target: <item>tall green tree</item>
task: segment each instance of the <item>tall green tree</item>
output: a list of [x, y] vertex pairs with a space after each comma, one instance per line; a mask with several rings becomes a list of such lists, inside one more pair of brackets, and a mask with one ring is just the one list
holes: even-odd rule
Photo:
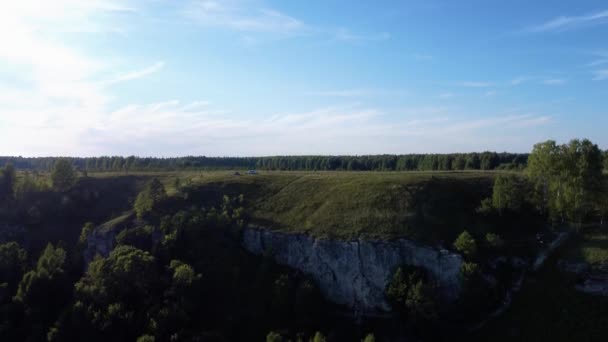
[[[10, 295], [12, 296], [17, 287], [18, 284], [26, 270], [27, 264], [27, 254], [26, 250], [22, 248], [15, 242], [7, 242], [9, 243], [0, 244], [0, 286], [4, 284]], [[0, 302], [3, 300], [0, 297]]]
[[76, 302], [74, 309], [91, 329], [89, 333], [96, 334], [104, 333], [116, 340], [133, 340], [142, 334], [147, 323], [150, 306], [158, 300], [159, 292], [157, 294], [159, 278], [156, 271], [155, 260], [149, 253], [130, 246], [121, 245], [115, 248], [107, 258], [97, 258], [91, 262], [85, 275], [75, 284]]
[[516, 212], [520, 210], [524, 203], [527, 191], [524, 181], [518, 176], [511, 174], [506, 175], [498, 175], [495, 180], [493, 188], [492, 199], [492, 207], [496, 209], [501, 213], [506, 210], [514, 211]]
[[534, 185], [536, 197], [535, 201], [541, 210], [543, 211], [547, 210], [550, 197], [550, 186], [558, 174], [560, 157], [559, 156], [559, 148], [554, 140], [550, 140], [534, 145], [532, 152], [528, 159], [528, 164], [527, 173]]
[[54, 188], [59, 191], [66, 191], [70, 189], [74, 184], [76, 180], [76, 173], [71, 163], [66, 159], [60, 159], [55, 162], [51, 175], [51, 181]]
[[146, 186], [139, 194], [136, 199], [134, 206], [135, 211], [138, 217], [142, 218], [151, 213], [160, 202], [166, 198], [166, 193], [165, 189], [163, 185], [158, 179], [154, 178], [153, 180], [149, 182]]
[[66, 257], [66, 251], [59, 247], [55, 247], [49, 243], [39, 258], [35, 269], [28, 272], [24, 275], [18, 286], [17, 293], [14, 297], [15, 301], [23, 305], [28, 323], [31, 328], [29, 332], [31, 338], [38, 341], [42, 336], [46, 336], [47, 330], [58, 317], [59, 313], [63, 310], [71, 295], [71, 286], [68, 278], [64, 270], [64, 265]]
[[598, 146], [586, 139], [582, 140], [574, 139], [567, 144], [557, 145], [554, 140], [536, 144], [529, 158], [527, 173], [534, 187], [535, 193], [534, 199], [540, 209], [547, 212], [554, 220], [559, 218], [562, 222], [567, 219], [573, 222], [581, 223], [582, 219], [594, 209], [596, 203], [601, 196], [602, 170], [602, 154]]
[[16, 173], [15, 169], [12, 164], [8, 164], [0, 170], [0, 200], [5, 200], [13, 197], [16, 180]]
[[416, 268], [404, 266], [397, 269], [390, 280], [385, 291], [388, 300], [392, 304], [393, 308], [405, 314], [410, 318], [417, 319], [430, 319], [435, 317], [437, 313], [435, 303], [433, 299], [434, 295], [433, 290], [429, 283], [426, 275], [423, 270]]

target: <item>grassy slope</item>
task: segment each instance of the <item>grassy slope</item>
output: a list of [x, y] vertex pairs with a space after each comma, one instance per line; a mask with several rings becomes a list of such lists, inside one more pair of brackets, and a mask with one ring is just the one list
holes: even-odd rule
[[228, 172], [203, 172], [168, 176], [192, 179], [193, 183], [201, 185], [198, 191], [217, 195], [224, 194], [236, 195], [243, 193], [248, 201], [247, 206], [253, 222], [271, 229], [293, 232], [305, 232], [318, 237], [357, 238], [383, 238], [408, 237], [420, 240], [436, 241], [441, 240], [452, 241], [455, 236], [474, 222], [473, 215], [482, 198], [490, 195], [493, 173], [469, 172], [433, 172], [392, 172], [388, 173], [374, 172], [263, 172], [256, 176], [246, 175], [236, 176]]

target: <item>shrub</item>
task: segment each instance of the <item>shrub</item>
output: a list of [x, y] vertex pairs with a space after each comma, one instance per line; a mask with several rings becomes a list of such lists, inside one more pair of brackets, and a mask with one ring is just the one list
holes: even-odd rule
[[272, 331], [268, 333], [266, 337], [266, 342], [282, 342], [283, 340], [282, 336], [278, 332]]
[[427, 280], [426, 274], [422, 269], [411, 267], [399, 267], [395, 272], [388, 285], [386, 291], [386, 295], [393, 307], [401, 312], [414, 318], [421, 318], [430, 319], [436, 317], [436, 311], [435, 304], [433, 300], [433, 289]]
[[470, 279], [478, 273], [479, 269], [479, 268], [478, 264], [471, 262], [463, 262], [460, 269], [460, 273], [461, 275], [465, 281]]
[[465, 230], [458, 236], [454, 243], [454, 248], [468, 257], [472, 257], [476, 254], [477, 250], [476, 242], [472, 236]]
[[143, 335], [137, 338], [137, 342], [153, 342], [155, 341], [155, 337], [150, 335]]
[[498, 248], [502, 247], [504, 245], [504, 241], [502, 239], [498, 234], [492, 233], [487, 233], [485, 237], [486, 241], [486, 242], [489, 247]]
[[366, 335], [364, 339], [361, 341], [366, 342], [374, 342], [376, 341], [375, 338], [374, 334], [370, 333], [371, 334]]
[[317, 331], [314, 336], [312, 340], [312, 342], [326, 342], [327, 340], [325, 336], [322, 332]]

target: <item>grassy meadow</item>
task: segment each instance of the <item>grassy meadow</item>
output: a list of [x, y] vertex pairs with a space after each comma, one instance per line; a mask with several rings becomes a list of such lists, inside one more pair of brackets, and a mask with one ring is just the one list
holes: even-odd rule
[[432, 241], [450, 241], [465, 228], [475, 223], [474, 213], [481, 200], [490, 195], [494, 172], [467, 171], [463, 172], [342, 172], [261, 171], [258, 175], [248, 175], [242, 170], [238, 176], [234, 171], [183, 171], [179, 172], [134, 172], [127, 175], [123, 173], [89, 173], [89, 178], [103, 180], [125, 177], [140, 181], [155, 177], [163, 182], [169, 195], [174, 195], [179, 187], [192, 189], [192, 201], [204, 203], [204, 198], [227, 195], [231, 196], [244, 195], [248, 212], [251, 222], [274, 230], [305, 233], [321, 238], [390, 238], [403, 237]]

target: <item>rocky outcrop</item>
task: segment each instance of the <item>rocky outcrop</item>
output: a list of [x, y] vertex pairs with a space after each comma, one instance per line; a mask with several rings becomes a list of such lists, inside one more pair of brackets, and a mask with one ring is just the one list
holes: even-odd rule
[[351, 307], [357, 314], [369, 314], [390, 311], [389, 306], [384, 295], [386, 285], [396, 268], [402, 265], [410, 265], [425, 268], [438, 287], [440, 296], [446, 301], [453, 301], [458, 298], [461, 286], [460, 281], [460, 267], [463, 261], [460, 255], [422, 245], [403, 239], [392, 241], [368, 240], [357, 240], [349, 241], [318, 239], [302, 234], [289, 234], [270, 231], [253, 227], [244, 230], [243, 247], [254, 254], [270, 253], [277, 263], [292, 267], [312, 276], [315, 280], [324, 296], [334, 302]]
[[576, 285], [575, 287], [578, 291], [593, 295], [608, 296], [608, 275], [604, 274], [597, 274], [595, 275], [590, 275], [585, 278], [581, 283]]
[[122, 215], [104, 223], [96, 227], [87, 236], [86, 242], [87, 244], [83, 254], [85, 265], [87, 265], [94, 259], [96, 255], [99, 255], [106, 258], [115, 246], [115, 238], [120, 232], [132, 226], [133, 226], [134, 213], [128, 212]]
[[562, 260], [557, 261], [557, 266], [560, 271], [574, 275], [577, 277], [577, 284], [575, 285], [575, 289], [581, 292], [593, 295], [608, 296], [608, 265], [591, 265], [585, 262], [578, 262], [570, 260]]

